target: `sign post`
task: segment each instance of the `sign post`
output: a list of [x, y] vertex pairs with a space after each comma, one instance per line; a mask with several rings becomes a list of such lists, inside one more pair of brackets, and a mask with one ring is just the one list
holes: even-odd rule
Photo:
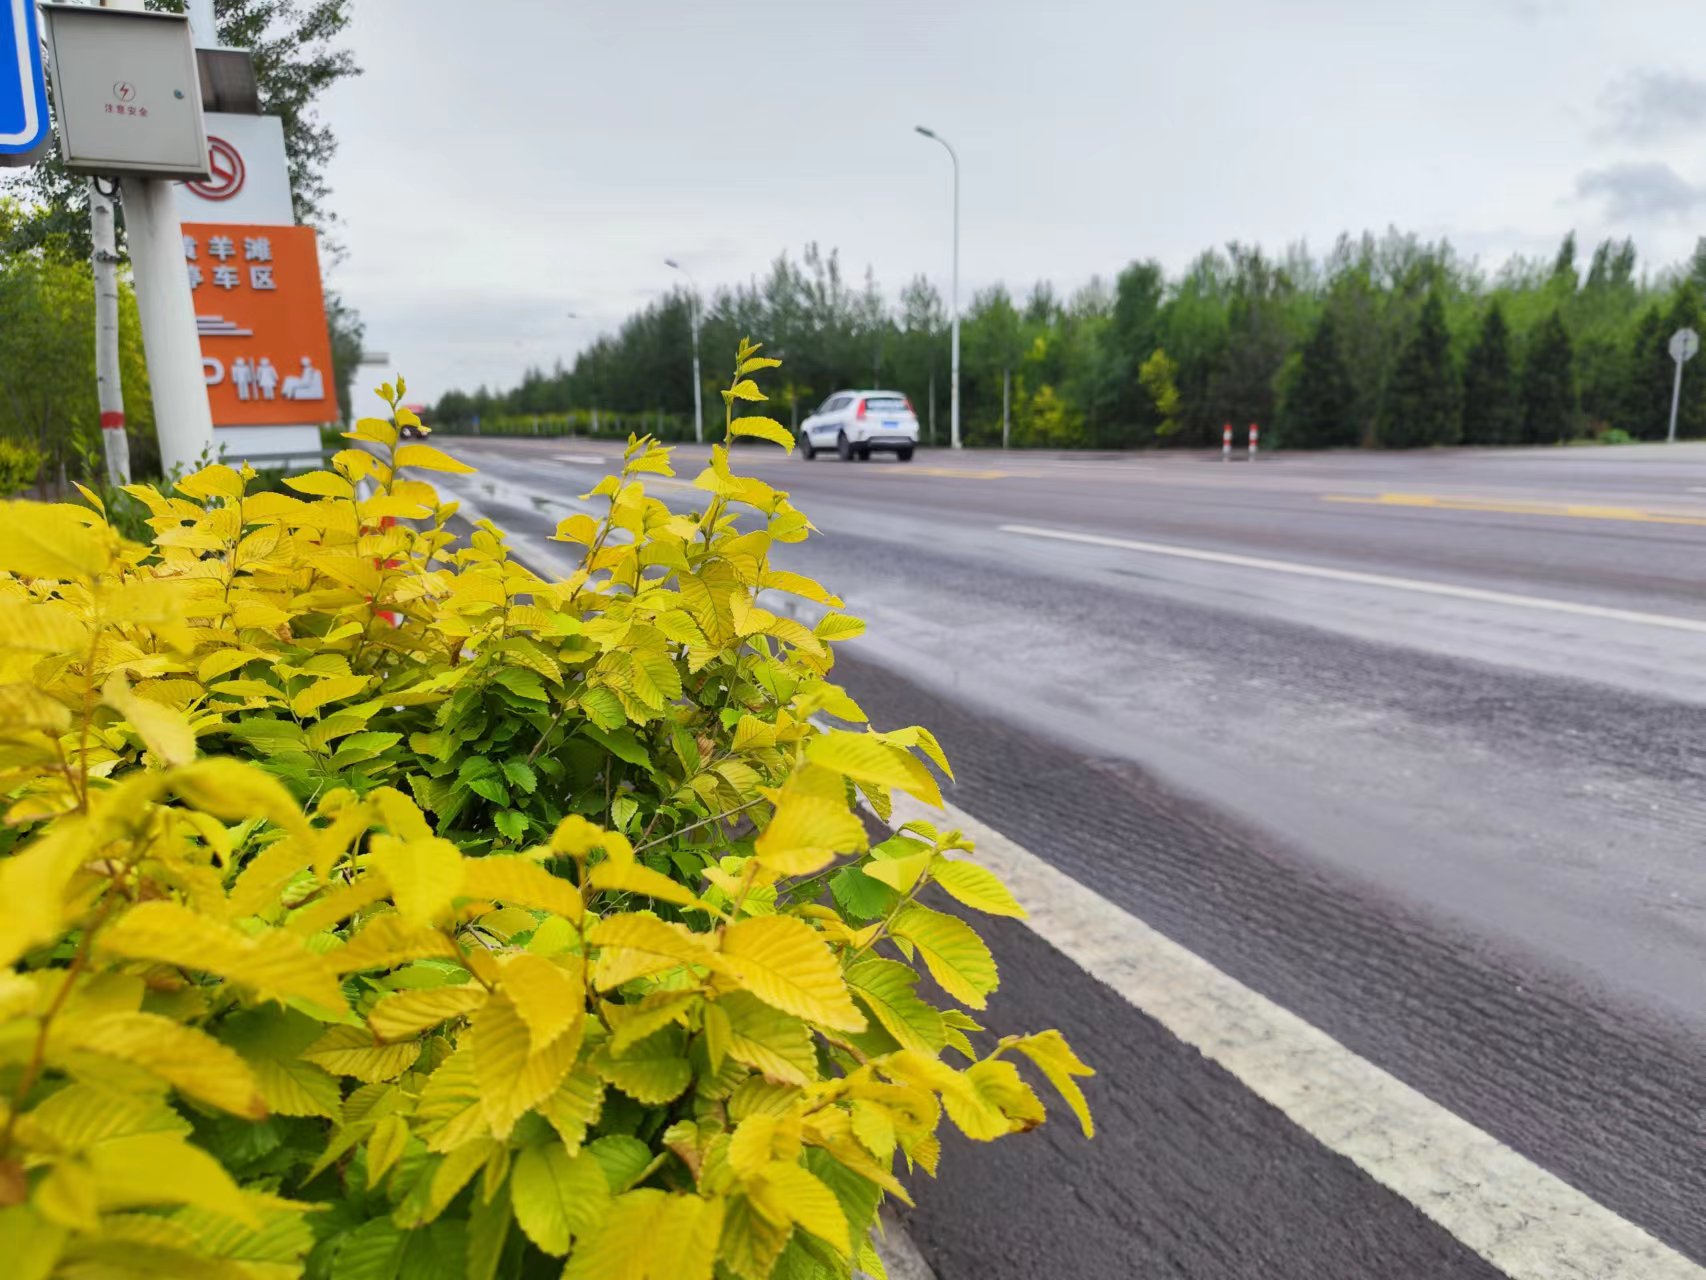
[[53, 4], [44, 6], [63, 159], [68, 171], [86, 176], [120, 178], [132, 267], [163, 463], [168, 472], [189, 470], [214, 449], [213, 429], [201, 373], [194, 313], [182, 262], [182, 242], [172, 180], [207, 179], [209, 171], [198, 71], [187, 18], [127, 8]]
[[1698, 352], [1700, 340], [1696, 331], [1684, 327], [1673, 334], [1669, 343], [1669, 351], [1676, 365], [1672, 404], [1670, 414], [1667, 443], [1674, 443], [1676, 439], [1681, 380], [1684, 364]]

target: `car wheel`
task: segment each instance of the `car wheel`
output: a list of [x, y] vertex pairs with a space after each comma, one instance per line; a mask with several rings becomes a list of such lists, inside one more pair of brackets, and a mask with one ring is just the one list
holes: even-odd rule
[[809, 462], [813, 460], [816, 452], [808, 435], [802, 433], [800, 439], [800, 455], [802, 459]]
[[912, 446], [903, 446], [897, 452], [897, 457], [900, 462], [909, 462], [913, 459], [914, 450]]
[[838, 435], [837, 446], [837, 455], [842, 462], [851, 461], [854, 456], [853, 446], [843, 431]]

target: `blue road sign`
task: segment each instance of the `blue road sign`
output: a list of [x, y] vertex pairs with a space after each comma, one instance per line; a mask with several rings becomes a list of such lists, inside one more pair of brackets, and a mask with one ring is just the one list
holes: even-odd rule
[[19, 166], [33, 163], [47, 144], [51, 129], [35, 0], [0, 0], [0, 166]]

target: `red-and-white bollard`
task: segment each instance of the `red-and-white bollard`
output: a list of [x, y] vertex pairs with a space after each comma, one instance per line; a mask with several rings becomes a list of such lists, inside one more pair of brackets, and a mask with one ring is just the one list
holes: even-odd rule
[[1248, 455], [1249, 461], [1255, 461], [1258, 453], [1259, 430], [1257, 425], [1253, 423], [1249, 425], [1248, 444]]
[[1223, 427], [1223, 445], [1222, 458], [1223, 462], [1229, 462], [1231, 458], [1233, 432], [1229, 423]]

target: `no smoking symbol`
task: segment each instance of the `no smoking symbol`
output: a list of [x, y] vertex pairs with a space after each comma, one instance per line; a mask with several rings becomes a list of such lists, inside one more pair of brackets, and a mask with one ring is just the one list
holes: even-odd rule
[[204, 199], [211, 201], [223, 201], [231, 199], [242, 190], [246, 177], [246, 167], [240, 154], [234, 146], [222, 138], [209, 137], [209, 178], [206, 182], [192, 181], [187, 184], [189, 190]]

